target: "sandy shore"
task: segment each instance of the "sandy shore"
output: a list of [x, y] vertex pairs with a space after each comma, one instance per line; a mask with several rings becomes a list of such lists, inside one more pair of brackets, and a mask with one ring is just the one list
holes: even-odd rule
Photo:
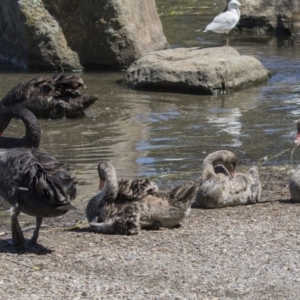
[[[84, 219], [83, 211], [78, 211], [59, 218], [45, 220], [46, 227], [41, 228], [38, 246], [27, 248], [25, 252], [18, 252], [7, 243], [11, 237], [9, 227], [1, 227], [0, 232], [1, 271], [0, 280], [0, 299], [298, 299], [300, 290], [300, 205], [291, 203], [287, 185], [291, 172], [284, 168], [265, 168], [261, 173], [263, 192], [262, 203], [243, 207], [234, 207], [212, 210], [192, 209], [189, 217], [185, 219], [180, 228], [155, 231], [142, 231], [138, 236], [123, 236], [103, 235], [90, 232], [86, 229], [71, 231], [65, 229], [80, 220]], [[25, 231], [26, 237], [30, 237], [32, 233], [32, 229]]]

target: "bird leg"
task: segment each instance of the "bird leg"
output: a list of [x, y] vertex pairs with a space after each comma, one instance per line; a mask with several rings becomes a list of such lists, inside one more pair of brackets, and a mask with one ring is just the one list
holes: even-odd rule
[[30, 244], [36, 244], [37, 242], [38, 237], [40, 228], [42, 223], [43, 218], [41, 217], [36, 217], [36, 226], [32, 237], [30, 241]]
[[25, 240], [20, 226], [18, 220], [18, 216], [20, 213], [20, 209], [18, 205], [19, 204], [15, 204], [13, 211], [13, 213], [11, 219], [11, 227], [12, 233], [13, 245], [17, 248], [23, 248], [25, 245]]
[[226, 42], [227, 40], [226, 46], [229, 47], [229, 34], [227, 32], [226, 37]]

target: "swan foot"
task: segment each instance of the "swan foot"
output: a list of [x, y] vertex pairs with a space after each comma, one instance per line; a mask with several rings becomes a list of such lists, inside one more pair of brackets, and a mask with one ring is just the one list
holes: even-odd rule
[[39, 232], [42, 222], [43, 218], [40, 217], [36, 217], [36, 226], [32, 237], [29, 242], [30, 245], [33, 245], [37, 243]]

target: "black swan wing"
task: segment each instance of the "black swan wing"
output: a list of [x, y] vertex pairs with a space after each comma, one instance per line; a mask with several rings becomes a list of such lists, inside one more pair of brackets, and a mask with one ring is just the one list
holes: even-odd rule
[[77, 190], [76, 189], [76, 183], [67, 170], [52, 156], [44, 152], [34, 149], [30, 150], [21, 148], [16, 148], [8, 150], [0, 149], [0, 159], [3, 165], [13, 179], [19, 190], [19, 196], [29, 190], [30, 192], [38, 195], [48, 202], [49, 204], [58, 205], [62, 205], [68, 203], [76, 197]]

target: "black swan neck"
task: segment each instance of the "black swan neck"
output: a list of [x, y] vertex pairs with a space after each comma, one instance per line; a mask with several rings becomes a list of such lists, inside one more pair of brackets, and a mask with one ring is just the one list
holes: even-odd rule
[[1, 108], [1, 119], [3, 118], [3, 122], [5, 122], [4, 129], [5, 130], [12, 118], [20, 119], [24, 123], [26, 131], [25, 136], [21, 138], [3, 137], [0, 138], [0, 148], [12, 148], [19, 147], [34, 148], [38, 148], [40, 142], [41, 136], [41, 131], [39, 123], [37, 119], [34, 114], [27, 109], [21, 106], [14, 107], [14, 106], [3, 108], [5, 109]]

